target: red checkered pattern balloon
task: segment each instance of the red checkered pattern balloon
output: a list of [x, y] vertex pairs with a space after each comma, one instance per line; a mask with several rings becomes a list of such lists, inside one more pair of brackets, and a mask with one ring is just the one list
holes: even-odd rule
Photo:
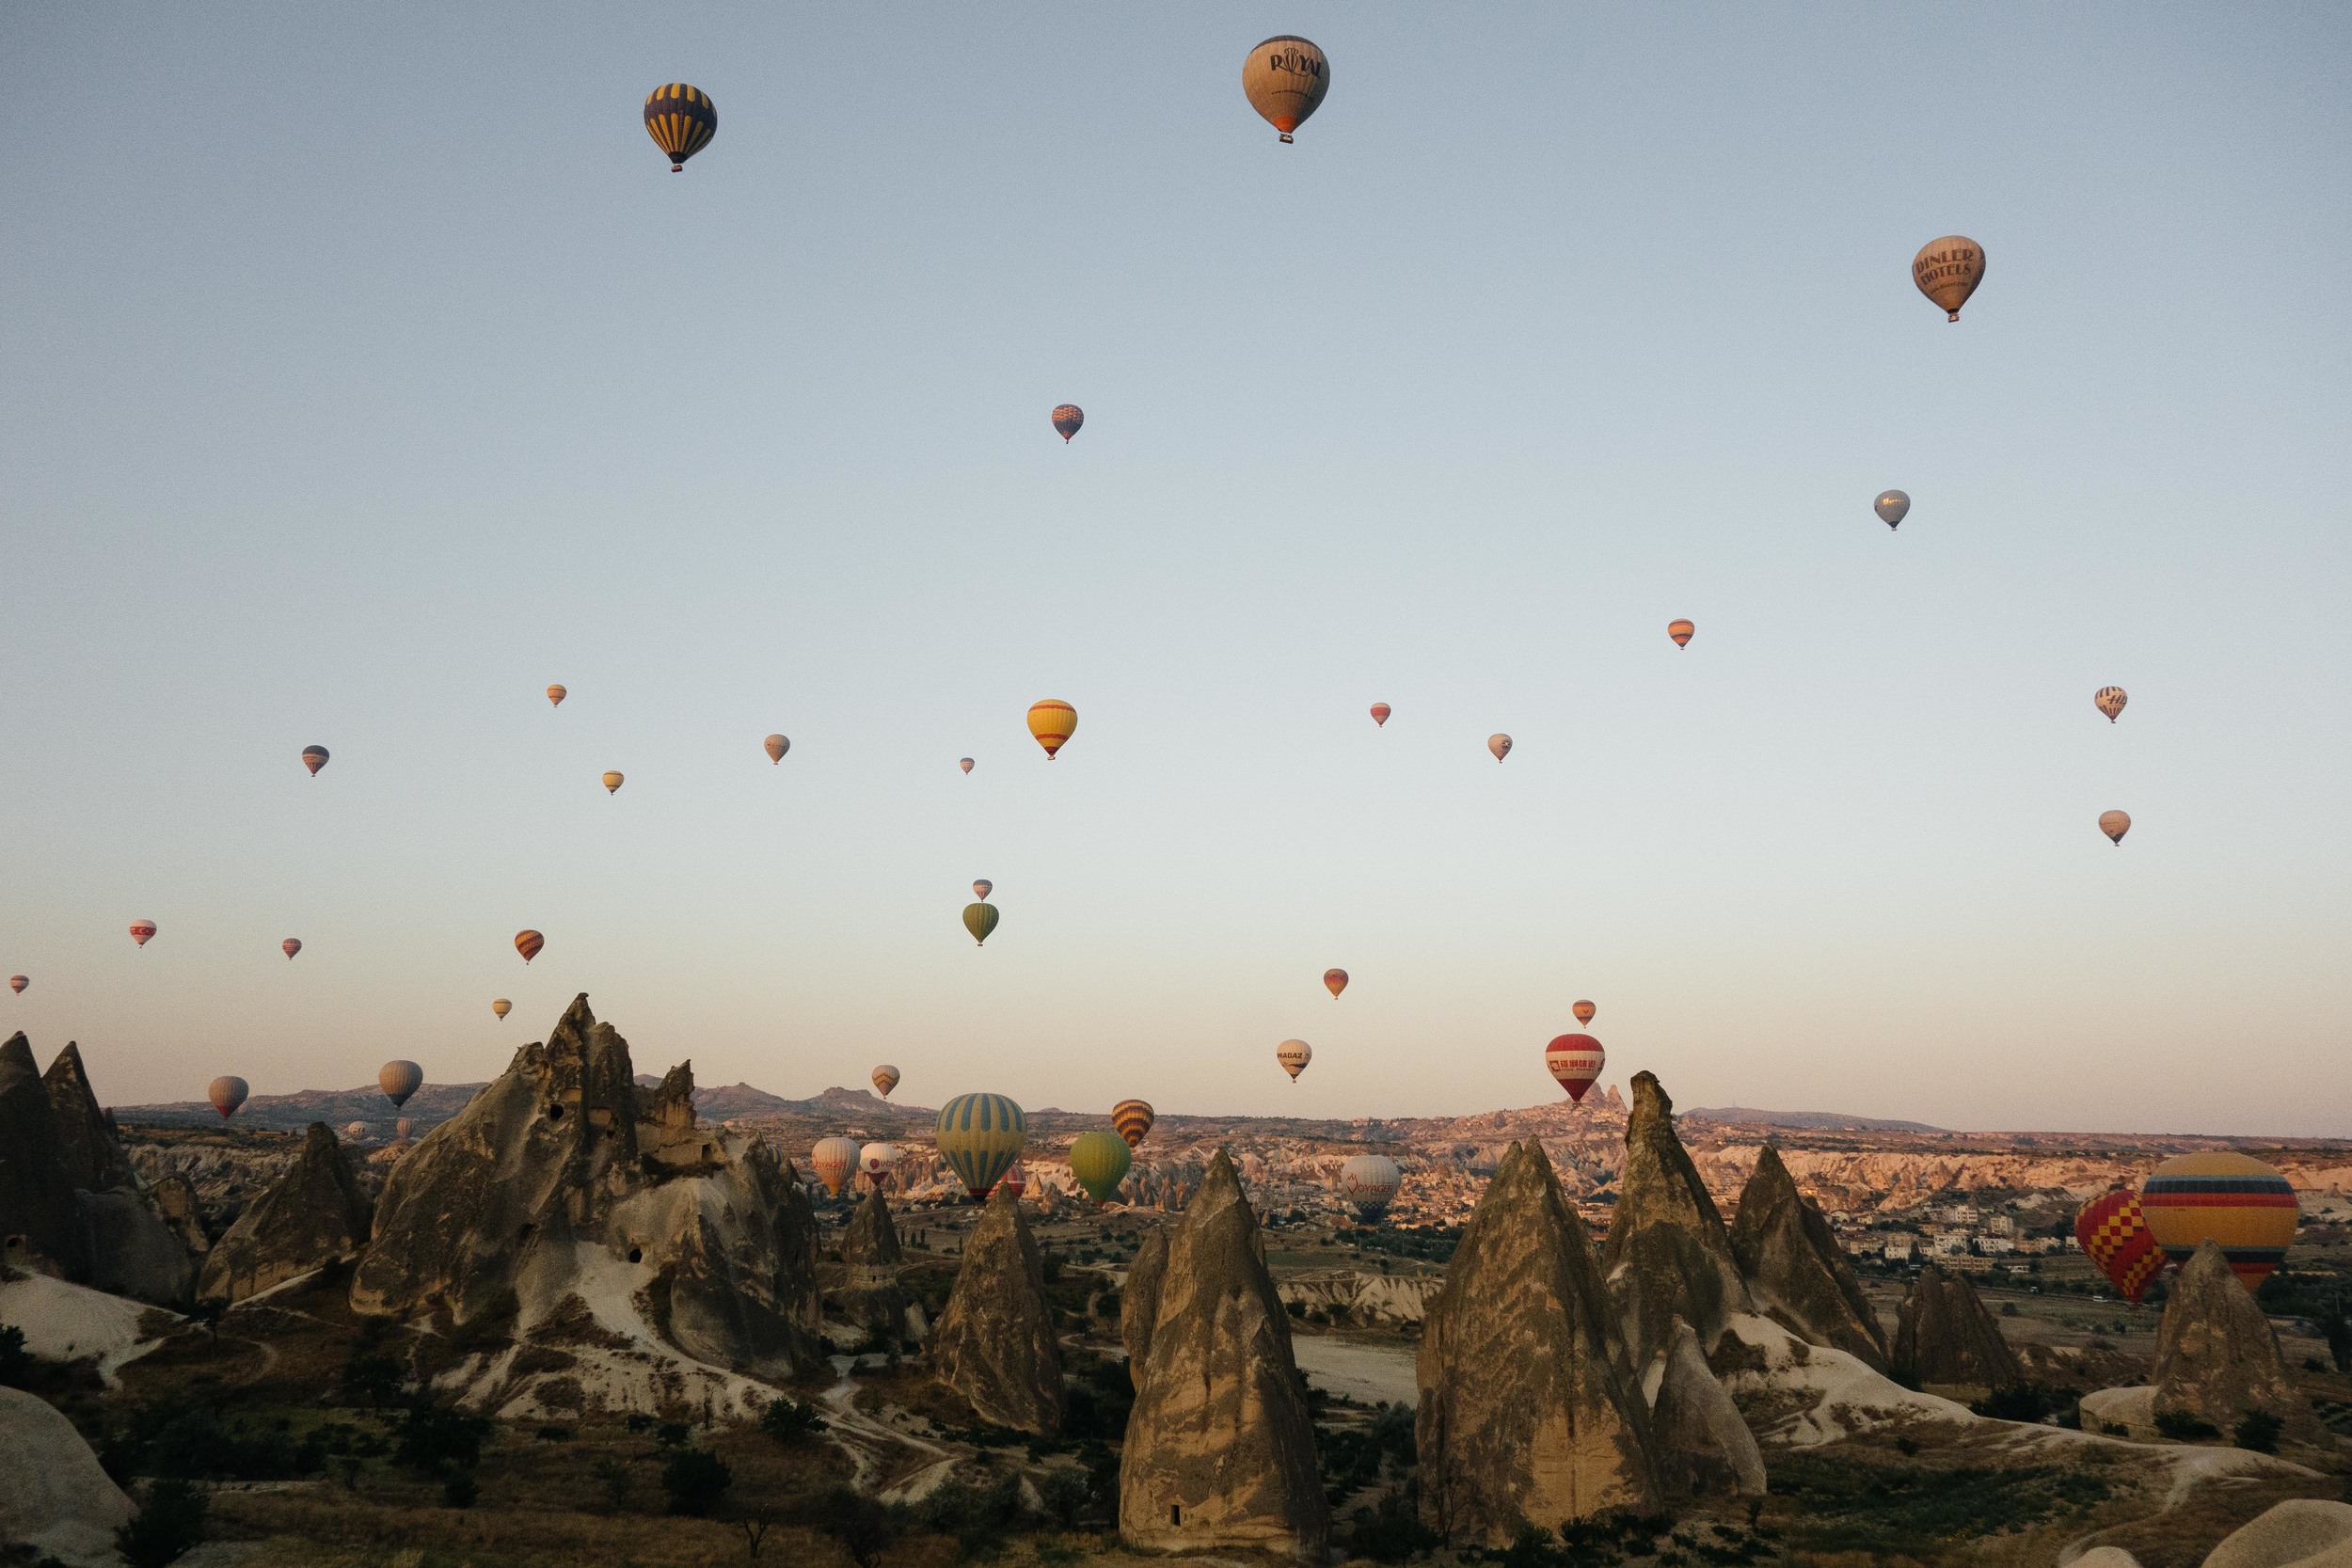
[[2078, 1215], [2074, 1231], [2083, 1249], [2128, 1301], [2137, 1304], [2165, 1265], [2166, 1258], [2143, 1214], [2137, 1195], [2126, 1188], [2109, 1191], [2085, 1207]]

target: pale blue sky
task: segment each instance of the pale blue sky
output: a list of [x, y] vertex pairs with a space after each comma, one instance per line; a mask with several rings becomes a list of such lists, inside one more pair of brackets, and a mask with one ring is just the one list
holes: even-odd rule
[[[34, 977], [0, 1012], [47, 1053], [77, 1037], [108, 1101], [193, 1097], [220, 1069], [271, 1091], [362, 1082], [391, 1053], [445, 1081], [488, 1076], [583, 988], [649, 1066], [804, 1094], [896, 1060], [916, 1103], [987, 1086], [1029, 1103], [1350, 1116], [1461, 1112], [1549, 1098], [1540, 1048], [1591, 995], [1614, 1083], [1649, 1066], [1682, 1103], [1827, 1107], [1965, 1126], [2352, 1133], [2352, 845], [2342, 820], [2352, 747], [2352, 545], [2346, 545], [2352, 19], [2336, 8], [1366, 8], [34, 7], [1, 7], [0, 325], [1, 970]], [[1329, 100], [1286, 149], [1241, 98], [1242, 55], [1275, 31], [1312, 36], [1333, 62]], [[676, 78], [714, 95], [718, 139], [675, 177], [641, 129], [643, 95]], [[1988, 281], [1954, 326], [1911, 288], [1912, 251], [1955, 230], [1988, 247]], [[1021, 723], [1037, 697], [1074, 702], [1079, 734], [1050, 766]], [[985, 875], [1004, 925], [976, 951], [957, 915]], [[1294, 1034], [1317, 1050], [1296, 1087], [1271, 1056]], [[1915, 498], [1899, 534], [1868, 511], [1885, 485]], [[1089, 422], [1066, 449], [1046, 416], [1066, 399]], [[2089, 700], [2107, 681], [2133, 696], [2113, 728]], [[2093, 825], [2110, 805], [2137, 822], [2119, 850]]]

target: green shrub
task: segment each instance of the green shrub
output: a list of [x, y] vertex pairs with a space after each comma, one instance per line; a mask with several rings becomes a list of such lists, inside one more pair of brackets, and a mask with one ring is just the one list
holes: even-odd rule
[[1401, 1562], [1440, 1544], [1440, 1538], [1420, 1521], [1416, 1498], [1407, 1491], [1401, 1490], [1383, 1495], [1376, 1507], [1356, 1510], [1346, 1547], [1351, 1555], [1384, 1563]]
[[24, 1387], [31, 1372], [32, 1359], [25, 1347], [25, 1338], [22, 1328], [12, 1325], [0, 1325], [0, 1386]]
[[2273, 1453], [2283, 1427], [2282, 1418], [2269, 1412], [2257, 1410], [2249, 1413], [2237, 1423], [2233, 1430], [2233, 1440], [2237, 1448], [2263, 1453]]
[[103, 1438], [98, 1451], [102, 1464], [119, 1485], [136, 1475], [179, 1480], [278, 1481], [320, 1474], [325, 1463], [326, 1438], [315, 1433], [298, 1444], [283, 1423], [264, 1425], [246, 1420], [224, 1421], [209, 1409], [174, 1407], [157, 1404], [135, 1408]]
[[846, 1485], [834, 1487], [820, 1497], [808, 1512], [808, 1521], [817, 1530], [839, 1544], [856, 1568], [877, 1568], [882, 1551], [897, 1532], [892, 1513], [877, 1500]]
[[1040, 1497], [1047, 1514], [1064, 1529], [1073, 1528], [1094, 1501], [1089, 1478], [1080, 1469], [1057, 1468], [1049, 1472], [1039, 1484]]
[[199, 1543], [210, 1502], [206, 1495], [185, 1480], [168, 1479], [153, 1481], [130, 1522], [115, 1531], [116, 1546], [132, 1568], [165, 1568]]
[[482, 1445], [493, 1429], [490, 1420], [439, 1405], [421, 1403], [408, 1408], [397, 1433], [392, 1458], [395, 1465], [429, 1475], [445, 1476], [453, 1471], [469, 1471], [478, 1465]]
[[732, 1484], [732, 1469], [714, 1453], [689, 1447], [675, 1449], [661, 1470], [661, 1483], [668, 1497], [668, 1511], [675, 1514], [705, 1517], [716, 1510]]
[[828, 1422], [818, 1414], [816, 1406], [779, 1396], [769, 1402], [762, 1413], [760, 1426], [764, 1433], [780, 1444], [790, 1445], [804, 1441], [828, 1429]]
[[2218, 1436], [2217, 1430], [2209, 1423], [2184, 1411], [2167, 1411], [2157, 1413], [2154, 1423], [2162, 1437], [2177, 1441], [2187, 1441]]
[[2029, 1386], [2018, 1386], [1992, 1389], [1985, 1398], [1972, 1402], [1970, 1406], [1972, 1413], [1983, 1417], [2014, 1422], [2038, 1422], [2050, 1412], [2052, 1402], [2046, 1390]]
[[469, 1470], [458, 1469], [448, 1474], [442, 1483], [442, 1502], [445, 1507], [461, 1510], [469, 1508], [478, 1500], [479, 1489], [477, 1481]]

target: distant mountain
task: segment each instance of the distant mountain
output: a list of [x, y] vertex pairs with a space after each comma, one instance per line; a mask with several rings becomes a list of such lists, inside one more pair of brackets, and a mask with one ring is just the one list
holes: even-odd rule
[[[455, 1115], [486, 1084], [425, 1085], [401, 1107], [395, 1107], [374, 1085], [342, 1090], [308, 1090], [287, 1095], [253, 1095], [236, 1114], [237, 1125], [298, 1132], [312, 1122], [323, 1122], [339, 1131], [355, 1121], [366, 1124], [372, 1136], [389, 1138], [397, 1120], [407, 1118], [418, 1134]], [[115, 1108], [118, 1121], [126, 1125], [176, 1126], [216, 1126], [221, 1119], [208, 1102], [196, 1101]]]
[[[742, 1083], [723, 1086], [697, 1086], [692, 1099], [698, 1115], [715, 1122], [757, 1116], [798, 1116], [822, 1117], [858, 1117], [887, 1121], [936, 1117], [935, 1109], [886, 1102], [869, 1091], [834, 1086], [810, 1099], [789, 1100]], [[634, 1081], [641, 1088], [657, 1088], [662, 1080], [655, 1075], [639, 1073]]]
[[1730, 1124], [1750, 1124], [1812, 1131], [1848, 1130], [1879, 1132], [1942, 1132], [1948, 1130], [1915, 1121], [1876, 1118], [1829, 1112], [1785, 1112], [1741, 1107], [1697, 1108], [1677, 1113], [1677, 1120], [1693, 1119]]

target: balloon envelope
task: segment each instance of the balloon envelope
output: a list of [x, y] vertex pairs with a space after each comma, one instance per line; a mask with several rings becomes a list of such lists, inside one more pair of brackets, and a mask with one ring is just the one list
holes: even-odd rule
[[1880, 494], [1873, 502], [1876, 515], [1893, 530], [1907, 515], [1912, 502], [1904, 491], [1890, 489]]
[[1307, 1042], [1297, 1039], [1286, 1039], [1279, 1045], [1276, 1053], [1278, 1061], [1295, 1082], [1311, 1060], [1311, 1049]]
[[544, 948], [545, 939], [539, 931], [525, 928], [515, 936], [514, 944], [527, 964]]
[[1052, 409], [1051, 419], [1054, 428], [1062, 435], [1067, 444], [1082, 427], [1084, 420], [1083, 411], [1077, 405], [1065, 404]]
[[707, 146], [715, 135], [716, 121], [715, 104], [703, 90], [684, 83], [671, 83], [656, 88], [645, 101], [644, 118], [646, 130], [659, 148], [671, 158], [673, 172], [681, 171], [684, 162]]
[[849, 1138], [836, 1135], [818, 1140], [811, 1151], [812, 1169], [831, 1195], [837, 1197], [850, 1174], [859, 1166], [860, 1146]]
[[1547, 1045], [1545, 1056], [1547, 1069], [1567, 1092], [1572, 1100], [1580, 1102], [1603, 1069], [1606, 1059], [1605, 1050], [1597, 1039], [1588, 1035], [1574, 1033], [1557, 1037]]
[[602, 782], [609, 794], [615, 793], [625, 781], [623, 774], [617, 771], [607, 771], [602, 776]]
[[357, 1143], [365, 1137], [367, 1131], [366, 1123], [359, 1121], [354, 1121], [347, 1124], [343, 1130], [347, 1140]]
[[1383, 702], [1373, 704], [1369, 711], [1378, 727], [1384, 727], [1387, 720], [1392, 713], [1391, 705]]
[[1514, 742], [1509, 735], [1502, 733], [1491, 735], [1486, 744], [1489, 751], [1499, 763], [1504, 759], [1512, 749]]
[[2169, 1261], [2185, 1266], [2203, 1241], [2219, 1243], [2240, 1282], [2251, 1292], [2280, 1264], [2296, 1229], [2299, 1212], [2294, 1188], [2278, 1169], [2252, 1157], [2230, 1151], [2206, 1151], [2179, 1156], [2159, 1164], [2143, 1184], [2138, 1202], [2151, 1232]]
[[1334, 999], [1337, 1000], [1349, 983], [1349, 976], [1343, 969], [1333, 968], [1326, 970], [1323, 981]]
[[992, 1191], [1003, 1191], [1017, 1198], [1025, 1192], [1027, 1185], [1025, 1167], [1016, 1161], [1006, 1171]]
[[2117, 1188], [2090, 1202], [2078, 1214], [2074, 1231], [2080, 1246], [2127, 1301], [2137, 1304], [2166, 1263], [2165, 1254], [2148, 1225], [2137, 1195], [2126, 1188]]
[[982, 901], [967, 905], [963, 911], [962, 919], [968, 932], [974, 936], [976, 942], [983, 945], [987, 938], [996, 928], [1000, 913], [993, 905]]
[[865, 1176], [872, 1185], [878, 1187], [899, 1159], [899, 1151], [895, 1146], [885, 1142], [876, 1142], [864, 1145], [858, 1153], [858, 1171]]
[[314, 778], [329, 759], [329, 752], [326, 747], [314, 744], [305, 748], [301, 754], [301, 760]]
[[869, 1076], [879, 1094], [886, 1100], [900, 1081], [901, 1075], [896, 1066], [882, 1064], [875, 1067]]
[[960, 759], [959, 765], [961, 771], [968, 775], [974, 766], [974, 759], [967, 756]]
[[411, 1061], [397, 1059], [384, 1063], [379, 1071], [378, 1082], [381, 1090], [396, 1108], [402, 1106], [422, 1085], [425, 1076], [421, 1066]]
[[395, 1127], [396, 1137], [404, 1141], [407, 1140], [411, 1135], [414, 1124], [411, 1118], [403, 1117], [396, 1120]]
[[1013, 1164], [1025, 1145], [1026, 1121], [1021, 1107], [1004, 1096], [981, 1093], [961, 1095], [949, 1101], [939, 1113], [935, 1142], [941, 1156], [975, 1199], [984, 1198]]
[[1280, 142], [1290, 143], [1298, 125], [1314, 113], [1327, 92], [1330, 76], [1327, 60], [1318, 46], [1302, 37], [1284, 35], [1268, 39], [1250, 50], [1245, 60], [1243, 86], [1250, 106], [1278, 130]]
[[2102, 814], [2098, 820], [2099, 829], [2118, 846], [2131, 827], [2131, 819], [2127, 813], [2120, 810], [2109, 810]]
[[559, 706], [567, 695], [567, 689], [559, 683], [546, 688], [546, 694], [551, 705]]
[[2113, 722], [2118, 719], [2127, 704], [2128, 698], [2124, 689], [2115, 686], [2107, 686], [2100, 689], [2094, 695], [2094, 705]]
[[234, 1075], [224, 1075], [214, 1079], [208, 1086], [207, 1097], [211, 1104], [224, 1119], [230, 1118], [247, 1098], [250, 1091], [246, 1081]]
[[1132, 1164], [1131, 1146], [1118, 1132], [1096, 1129], [1082, 1133], [1073, 1142], [1068, 1158], [1073, 1177], [1096, 1203], [1107, 1202], [1114, 1197]]
[[157, 926], [151, 920], [135, 920], [128, 927], [129, 933], [138, 946], [142, 947], [157, 933]]
[[1580, 1024], [1589, 1024], [1597, 1013], [1597, 1006], [1589, 1000], [1579, 1000], [1572, 1005], [1572, 1012]]
[[985, 901], [993, 891], [993, 882], [985, 879], [975, 880], [972, 886], [975, 897]]
[[281, 942], [281, 949], [290, 961], [302, 949], [303, 943], [296, 938], [289, 937]]
[[763, 741], [764, 750], [771, 758], [772, 763], [780, 763], [782, 757], [789, 751], [789, 742], [787, 737], [781, 734], [770, 734]]
[[1057, 700], [1042, 700], [1031, 705], [1026, 717], [1029, 731], [1042, 747], [1051, 760], [1074, 733], [1075, 712], [1072, 705]]
[[1111, 1113], [1113, 1125], [1131, 1148], [1137, 1147], [1148, 1133], [1155, 1119], [1153, 1109], [1148, 1102], [1136, 1099], [1128, 1099], [1116, 1103]]
[[511, 1010], [512, 1005], [510, 999], [499, 998], [493, 1001], [491, 1007], [496, 1017], [501, 1020], [508, 1015]]
[[1669, 623], [1669, 635], [1678, 647], [1686, 647], [1694, 634], [1694, 624], [1687, 619], [1678, 619]]
[[1983, 248], [1965, 236], [1950, 235], [1931, 242], [1915, 255], [1912, 266], [1915, 285], [1926, 297], [1947, 311], [1947, 319], [1957, 323], [1962, 307], [1981, 282], [1986, 266]]
[[1359, 1154], [1345, 1161], [1340, 1170], [1340, 1186], [1343, 1195], [1365, 1223], [1375, 1222], [1384, 1215], [1401, 1185], [1401, 1171], [1392, 1160], [1378, 1154]]
[[9, 985], [12, 991], [21, 995], [29, 986], [29, 978], [23, 974], [14, 974], [9, 977]]

